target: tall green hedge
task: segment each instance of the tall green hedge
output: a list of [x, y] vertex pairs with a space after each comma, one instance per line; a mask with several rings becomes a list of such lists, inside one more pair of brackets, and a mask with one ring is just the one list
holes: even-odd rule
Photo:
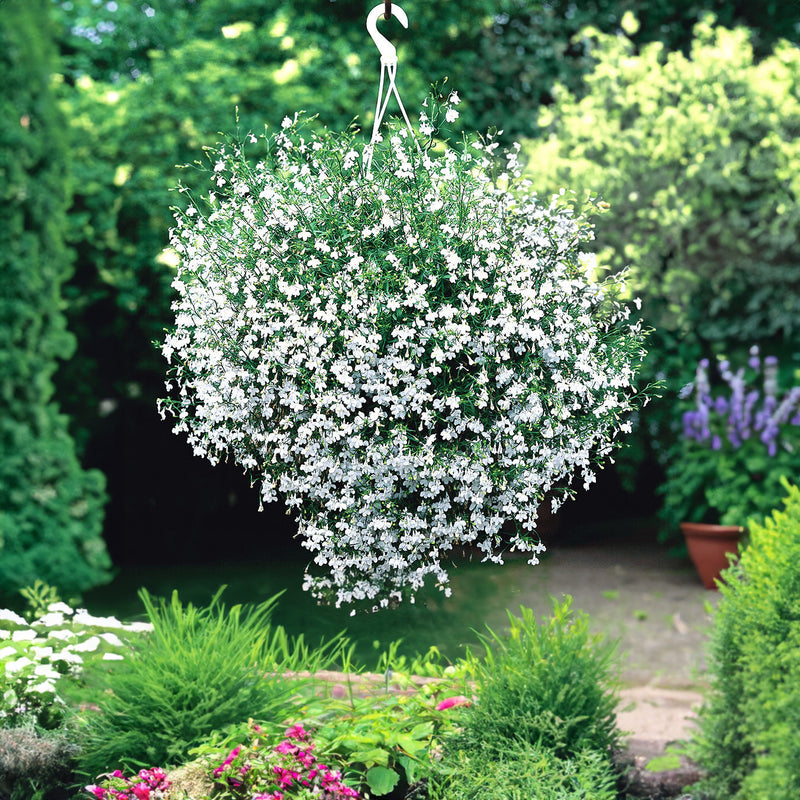
[[4, 0], [0, 5], [0, 595], [8, 595], [39, 578], [70, 592], [79, 592], [107, 578], [110, 564], [101, 535], [105, 481], [99, 472], [82, 470], [66, 422], [53, 398], [53, 376], [59, 360], [72, 356], [75, 341], [66, 328], [60, 288], [70, 273], [70, 255], [64, 243], [68, 197], [68, 173], [64, 140], [65, 123], [55, 104], [50, 88], [54, 52], [47, 23], [49, 0]]

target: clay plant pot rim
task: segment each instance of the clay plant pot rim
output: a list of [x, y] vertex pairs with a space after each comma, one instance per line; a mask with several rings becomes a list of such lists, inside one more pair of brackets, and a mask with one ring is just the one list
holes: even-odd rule
[[679, 524], [683, 533], [690, 536], [710, 538], [717, 538], [728, 537], [732, 534], [743, 535], [747, 529], [742, 526], [685, 522]]

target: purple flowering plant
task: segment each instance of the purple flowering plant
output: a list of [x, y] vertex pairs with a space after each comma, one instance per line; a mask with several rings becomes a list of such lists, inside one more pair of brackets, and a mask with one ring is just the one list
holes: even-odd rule
[[752, 346], [746, 366], [733, 367], [728, 360], [719, 360], [716, 375], [710, 374], [710, 361], [704, 358], [697, 366], [694, 380], [681, 391], [682, 411], [682, 430], [678, 441], [671, 451], [663, 493], [665, 500], [662, 515], [675, 530], [680, 522], [703, 522], [730, 525], [746, 525], [750, 519], [761, 521], [778, 505], [783, 494], [781, 478], [794, 479], [800, 472], [800, 385], [781, 389], [779, 361], [774, 355], [762, 359], [758, 346]]

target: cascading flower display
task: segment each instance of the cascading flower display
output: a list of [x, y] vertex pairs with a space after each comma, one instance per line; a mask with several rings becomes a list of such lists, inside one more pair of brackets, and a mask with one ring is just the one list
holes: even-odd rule
[[362, 166], [370, 149], [355, 130], [340, 134], [311, 129], [298, 115], [269, 138], [225, 145], [212, 151], [211, 192], [177, 213], [171, 243], [180, 260], [176, 278], [175, 323], [161, 349], [172, 365], [171, 396], [160, 404], [197, 453], [213, 462], [231, 457], [258, 483], [264, 503], [280, 498], [298, 510], [300, 538], [314, 556], [304, 583], [316, 596], [341, 604], [365, 600], [383, 606], [420, 587], [429, 574], [448, 592], [442, 558], [457, 545], [477, 547], [488, 560], [501, 561], [503, 549], [528, 551], [534, 564], [543, 547], [535, 532], [539, 507], [548, 492], [554, 508], [573, 491], [565, 486], [576, 470], [588, 487], [595, 464], [610, 452], [637, 399], [633, 376], [643, 356], [641, 328], [621, 301], [622, 278], [598, 282], [591, 278], [591, 259], [581, 248], [592, 236], [591, 226], [557, 200], [542, 206], [521, 180], [516, 148], [500, 157], [491, 139], [469, 138], [456, 145], [441, 143], [440, 126], [456, 117], [456, 93], [422, 108], [419, 140], [396, 125], [374, 147], [369, 175]]

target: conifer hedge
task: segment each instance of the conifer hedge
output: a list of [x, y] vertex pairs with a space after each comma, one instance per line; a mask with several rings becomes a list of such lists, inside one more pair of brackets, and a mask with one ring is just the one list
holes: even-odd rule
[[67, 332], [60, 289], [70, 273], [70, 255], [63, 241], [69, 195], [66, 150], [63, 141], [64, 125], [50, 89], [54, 52], [47, 23], [49, 0], [3, 0], [0, 13], [0, 595], [9, 595], [38, 578], [58, 586], [64, 592], [79, 592], [103, 581], [109, 574], [110, 563], [101, 534], [105, 496], [104, 476], [98, 471], [82, 469], [67, 424], [54, 399], [53, 376], [59, 360], [71, 357], [75, 339]]

